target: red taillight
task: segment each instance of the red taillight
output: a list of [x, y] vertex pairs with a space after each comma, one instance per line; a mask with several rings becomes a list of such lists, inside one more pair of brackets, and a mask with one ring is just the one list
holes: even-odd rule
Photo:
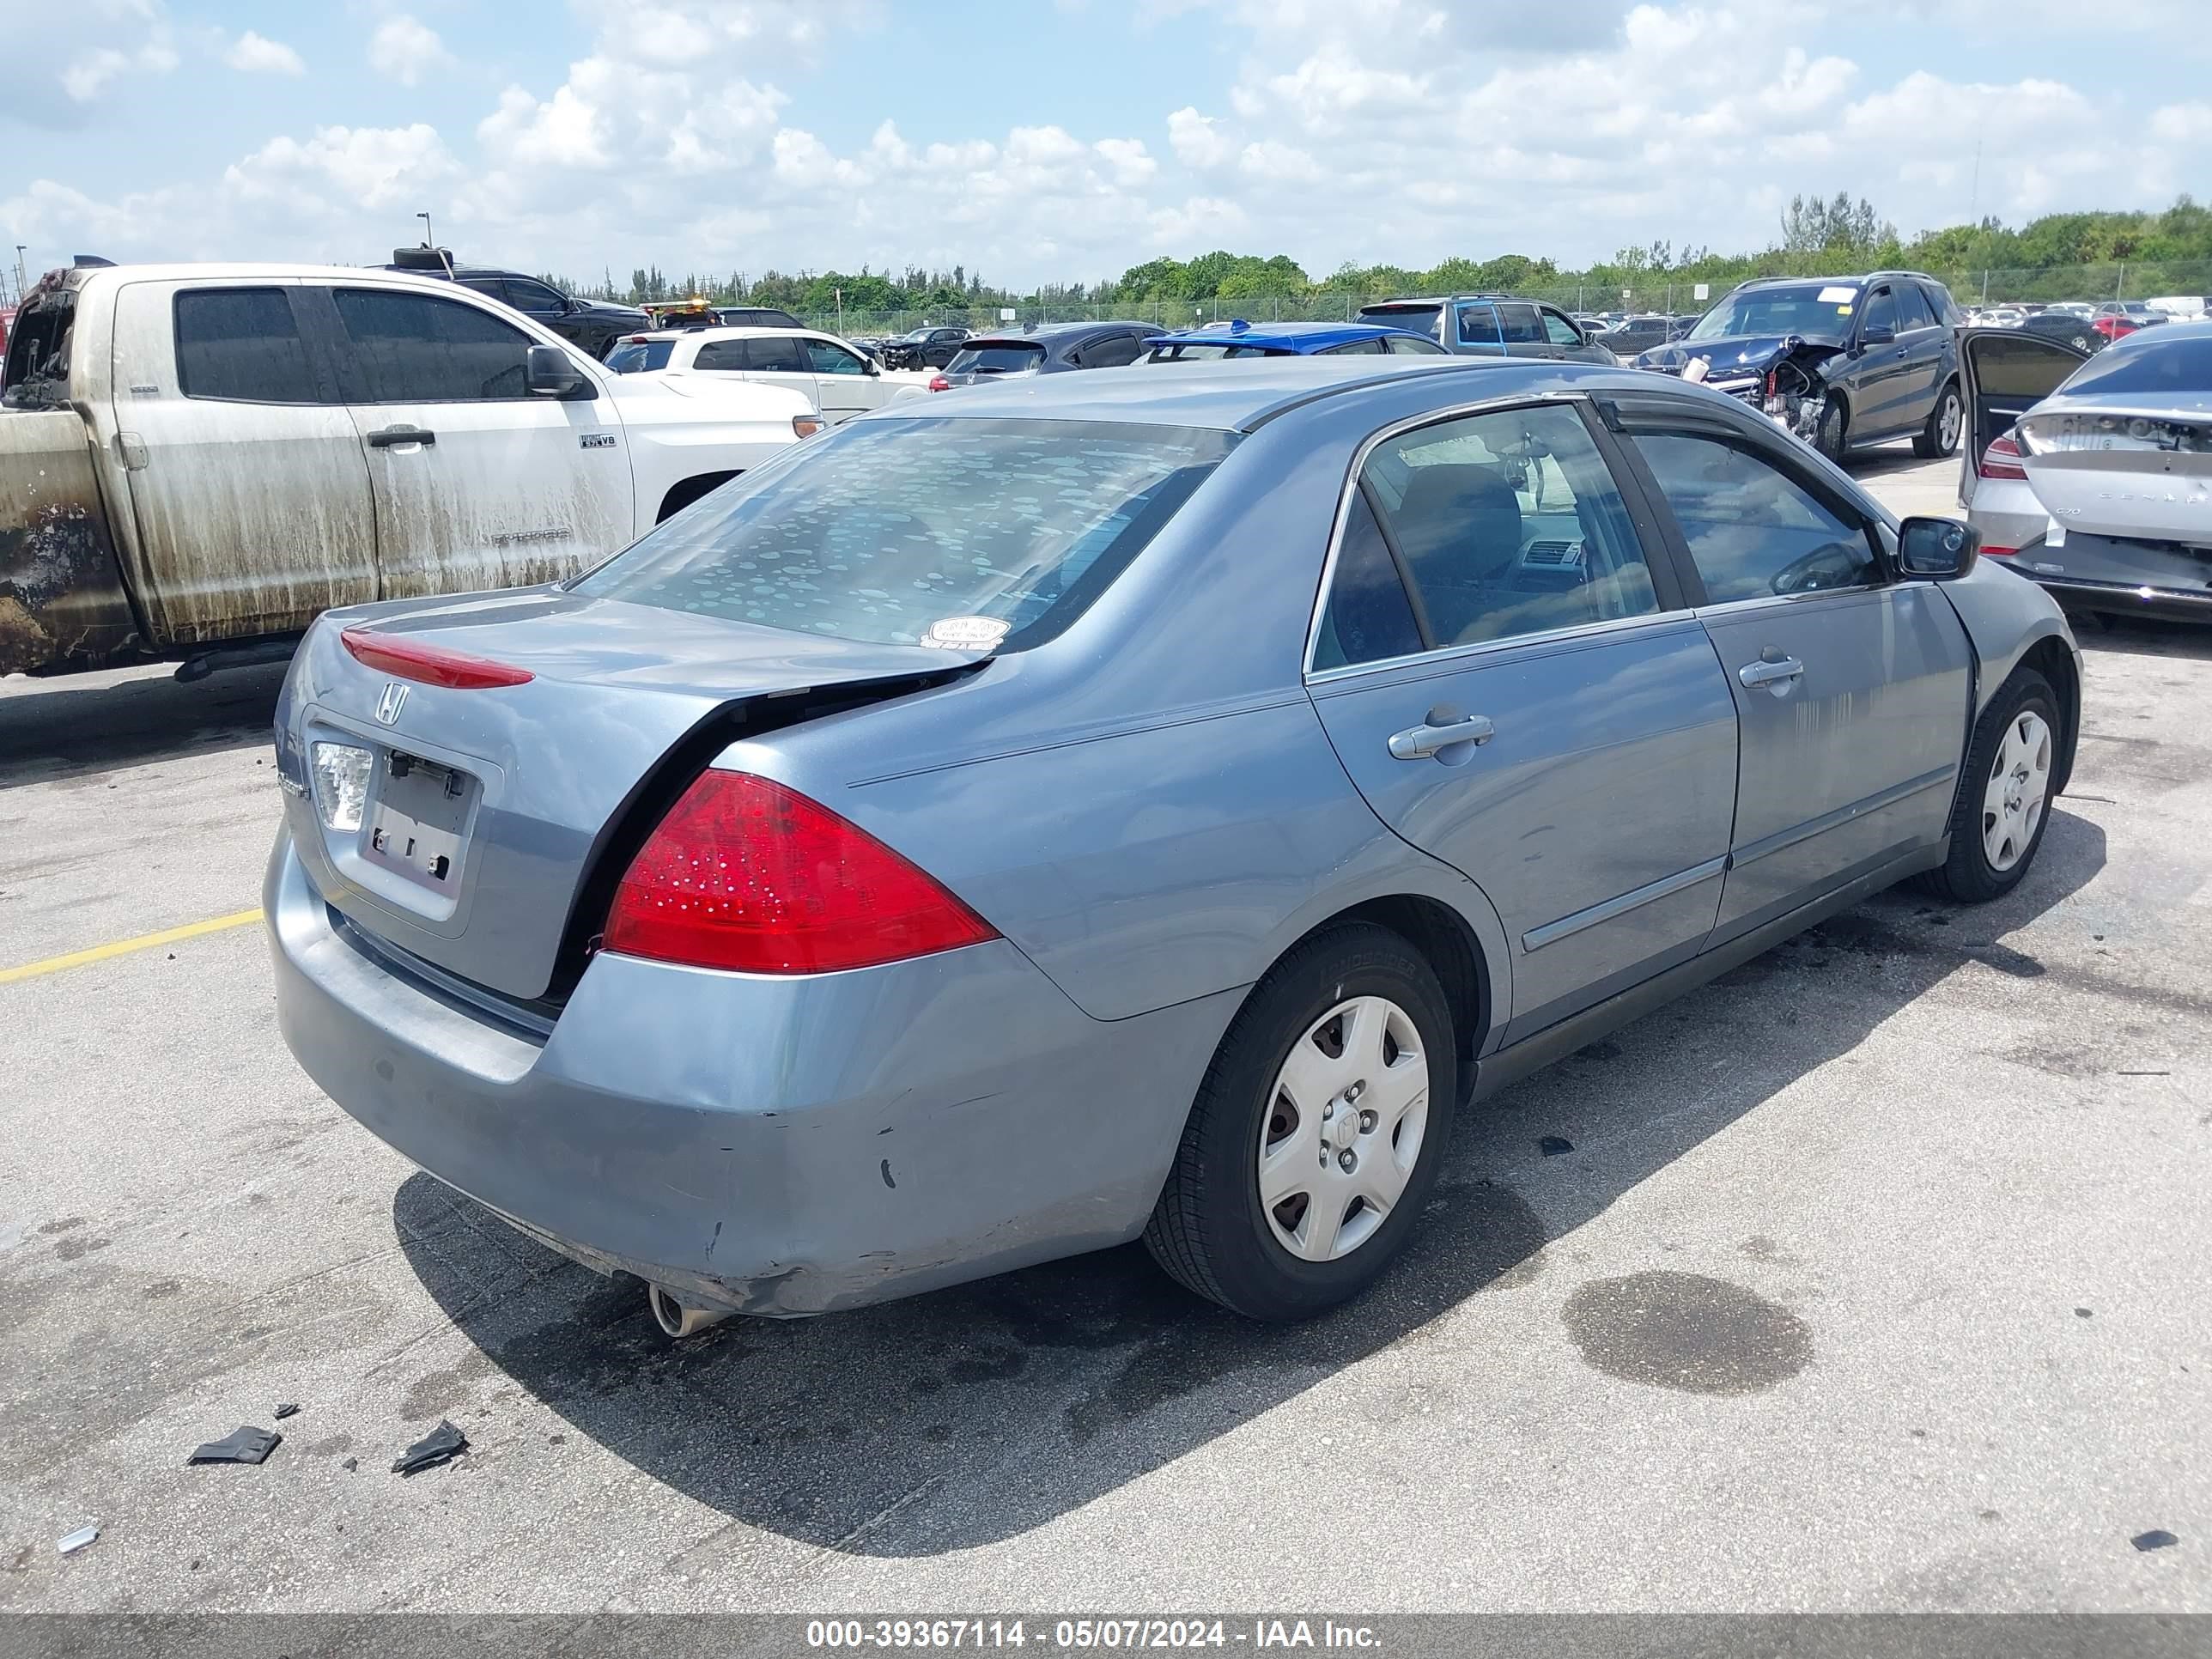
[[522, 684], [533, 678], [531, 672], [426, 642], [417, 638], [381, 635], [362, 629], [343, 629], [340, 639], [347, 650], [367, 666], [401, 678], [453, 689], [481, 689]]
[[940, 374], [933, 377], [927, 386], [928, 391], [933, 392], [945, 392], [951, 389], [951, 384], [945, 374]]
[[2008, 558], [2015, 556], [2019, 550], [2016, 547], [1996, 546], [1984, 544], [1978, 550], [1980, 556], [2003, 558]]
[[818, 804], [770, 780], [748, 774], [708, 769], [684, 793], [640, 851], [617, 889], [605, 931], [603, 946], [610, 951], [695, 966], [764, 974], [823, 973], [872, 966], [989, 940], [997, 933], [932, 878], [860, 829]]
[[2022, 454], [2013, 430], [1992, 441], [1984, 451], [1978, 469], [1978, 477], [1983, 479], [2026, 481]]

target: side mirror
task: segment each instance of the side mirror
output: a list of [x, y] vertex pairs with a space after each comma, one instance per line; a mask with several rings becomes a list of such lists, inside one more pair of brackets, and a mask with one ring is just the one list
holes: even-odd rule
[[880, 377], [883, 371], [878, 362], [872, 357], [862, 357], [864, 374], [871, 377]]
[[587, 392], [589, 381], [567, 353], [557, 347], [544, 344], [531, 344], [526, 350], [526, 386], [531, 394], [567, 398]]
[[1947, 581], [1962, 577], [1974, 566], [1981, 544], [1981, 534], [1976, 528], [1954, 520], [1917, 515], [1903, 520], [1899, 532], [1898, 550], [1899, 566], [1905, 575]]
[[1863, 329], [1857, 342], [1862, 349], [1893, 343], [1896, 337], [1893, 329], [1878, 325], [1872, 325]]

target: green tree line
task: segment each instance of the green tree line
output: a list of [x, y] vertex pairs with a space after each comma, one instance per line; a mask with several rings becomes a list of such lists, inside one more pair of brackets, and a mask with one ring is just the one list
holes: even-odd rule
[[[2130, 293], [2157, 293], [2169, 275], [2174, 291], [2193, 291], [2212, 279], [2212, 210], [2184, 194], [2164, 211], [2053, 213], [2011, 228], [1995, 217], [1904, 237], [1863, 198], [1795, 197], [1765, 248], [1730, 253], [1662, 240], [1627, 248], [1578, 270], [1542, 257], [1509, 252], [1483, 260], [1455, 256], [1428, 268], [1347, 263], [1318, 279], [1289, 256], [1209, 252], [1187, 260], [1163, 257], [1128, 268], [1117, 279], [1045, 284], [1024, 293], [992, 283], [968, 269], [781, 272], [665, 275], [656, 267], [635, 270], [626, 287], [608, 273], [596, 284], [549, 277], [570, 291], [636, 303], [701, 295], [715, 303], [771, 305], [811, 315], [952, 311], [962, 307], [1191, 306], [1221, 309], [1251, 301], [1304, 301], [1317, 296], [1498, 291], [1553, 295], [1587, 291], [1593, 302], [1618, 290], [1707, 283], [1715, 293], [1752, 276], [1833, 275], [1892, 265], [1930, 271], [1960, 287], [1979, 272], [1999, 270], [2011, 277], [2007, 297], [2094, 297], [2111, 283], [2085, 273], [2128, 267]], [[2069, 286], [2096, 281], [2100, 286], [2075, 296]]]

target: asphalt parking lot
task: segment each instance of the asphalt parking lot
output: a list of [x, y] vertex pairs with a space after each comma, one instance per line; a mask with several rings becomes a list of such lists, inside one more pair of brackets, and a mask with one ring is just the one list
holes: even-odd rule
[[[1850, 912], [1522, 1085], [1462, 1122], [1428, 1224], [1378, 1294], [1310, 1328], [1260, 1330], [1183, 1296], [1134, 1247], [863, 1313], [801, 1323], [734, 1322], [672, 1346], [634, 1288], [619, 1293], [415, 1171], [320, 1097], [277, 1040], [256, 904], [276, 800], [265, 734], [280, 670], [244, 671], [183, 686], [156, 669], [0, 688], [0, 1606], [16, 1610], [1248, 1609], [2212, 1610], [2212, 635], [2132, 623], [2087, 632], [2086, 739], [2032, 878], [1997, 905], [1969, 911], [1894, 892]], [[1956, 466], [1883, 458], [1862, 470], [1901, 509], [1945, 509]], [[285, 1442], [261, 1467], [185, 1467], [191, 1448], [245, 1423], [282, 1427]], [[449, 1466], [403, 1480], [391, 1461], [442, 1418], [465, 1429], [471, 1449]], [[100, 948], [210, 921], [210, 929], [116, 954]], [[100, 1540], [64, 1559], [55, 1540], [90, 1521]]]

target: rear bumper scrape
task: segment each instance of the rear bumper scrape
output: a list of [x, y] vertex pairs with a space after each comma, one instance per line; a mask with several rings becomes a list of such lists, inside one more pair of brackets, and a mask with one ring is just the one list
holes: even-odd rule
[[595, 958], [543, 1042], [482, 1020], [389, 971], [339, 937], [285, 836], [279, 836], [266, 884], [281, 1030], [306, 1071], [342, 1108], [408, 1158], [550, 1244], [599, 1270], [635, 1272], [698, 1305], [780, 1316], [834, 1310], [922, 1291], [1135, 1237], [1155, 1201], [1204, 1067], [1242, 993], [1229, 992], [1122, 1022], [1091, 1020], [1002, 939], [875, 969], [793, 979], [710, 973], [604, 954]]

